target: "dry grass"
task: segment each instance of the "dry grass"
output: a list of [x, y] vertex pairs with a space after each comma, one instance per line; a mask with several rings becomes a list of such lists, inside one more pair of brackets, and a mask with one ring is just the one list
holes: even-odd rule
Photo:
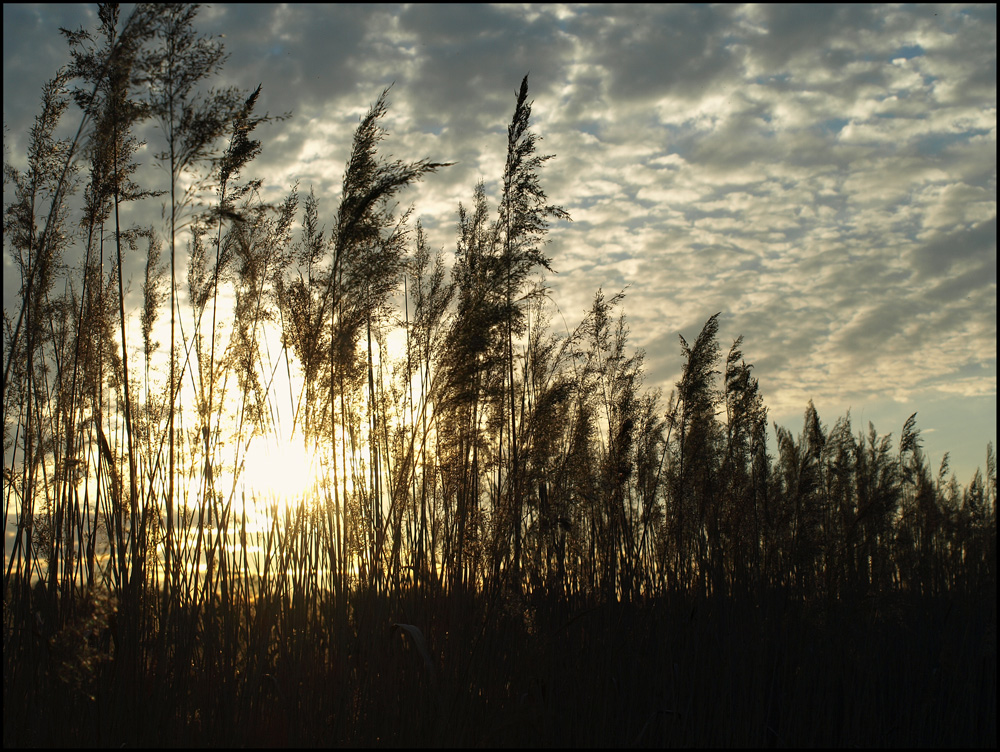
[[[176, 93], [201, 112], [171, 137], [185, 142], [187, 159], [169, 160], [164, 255], [151, 229], [124, 231], [118, 209], [128, 199], [133, 120], [155, 112], [162, 124], [180, 112], [161, 79], [149, 108], [128, 106], [145, 49], [188, 27], [194, 7], [143, 4], [122, 29], [110, 4], [94, 37], [70, 33], [71, 44], [88, 50], [72, 73], [102, 96], [86, 100], [75, 141], [56, 141], [57, 123], [70, 104], [67, 73], [47, 86], [26, 172], [6, 168], [16, 200], [5, 207], [4, 256], [21, 275], [21, 295], [4, 319], [4, 502], [9, 528], [4, 584], [4, 746], [664, 746], [945, 745], [996, 746], [996, 456], [966, 489], [930, 477], [912, 418], [896, 452], [888, 436], [854, 435], [848, 418], [826, 431], [810, 403], [801, 437], [779, 429], [777, 458], [767, 455], [765, 406], [736, 341], [720, 388], [716, 315], [692, 345], [681, 338], [684, 375], [667, 407], [643, 385], [642, 353], [632, 353], [620, 295], [597, 294], [580, 327], [562, 339], [549, 332], [539, 271], [548, 220], [564, 218], [541, 190], [525, 78], [515, 104], [503, 194], [494, 212], [481, 183], [460, 219], [452, 277], [393, 208], [398, 192], [447, 164], [393, 161], [380, 152], [386, 91], [357, 128], [339, 205], [324, 216], [310, 193], [297, 233], [298, 192], [278, 206], [263, 205], [246, 171], [262, 145], [249, 136], [272, 118], [252, 115], [258, 92]], [[289, 403], [321, 471], [299, 498], [259, 501], [239, 467], [250, 442], [277, 430], [278, 403]], [[124, 257], [147, 241], [141, 347], [129, 340]], [[91, 176], [79, 234], [69, 190], [76, 173]], [[401, 320], [406, 358], [390, 358], [386, 340]], [[154, 323], [169, 320], [171, 346], [158, 356]], [[186, 275], [188, 304], [166, 307]], [[409, 287], [402, 311], [392, 309], [405, 274]], [[217, 39], [197, 54], [223, 60]], [[187, 258], [174, 258], [189, 227]], [[272, 379], [283, 368], [290, 382], [280, 389]], [[162, 77], [175, 67], [146, 61]], [[177, 181], [194, 191], [174, 197]]]
[[[888, 617], [868, 604], [807, 605], [768, 597], [763, 604], [727, 599], [664, 599], [628, 605], [536, 601], [526, 612], [477, 597], [413, 591], [393, 594], [357, 593], [346, 610], [327, 597], [279, 606], [258, 602], [230, 646], [218, 642], [231, 613], [176, 611], [172, 638], [153, 628], [146, 634], [125, 632], [105, 600], [52, 634], [35, 615], [22, 622], [6, 607], [4, 746], [154, 746], [166, 740], [178, 745], [292, 746], [423, 745], [470, 746], [991, 746], [996, 737], [996, 708], [995, 601], [912, 598], [900, 603]], [[135, 639], [153, 643], [138, 651], [126, 642]]]

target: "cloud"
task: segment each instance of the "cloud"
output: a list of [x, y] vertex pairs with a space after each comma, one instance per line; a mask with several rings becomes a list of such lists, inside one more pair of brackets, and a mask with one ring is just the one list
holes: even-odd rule
[[[841, 410], [908, 400], [996, 398], [996, 12], [994, 6], [754, 5], [740, 6], [648, 5], [256, 5], [203, 7], [198, 29], [224, 36], [231, 57], [217, 83], [251, 88], [263, 82], [261, 106], [274, 114], [294, 110], [293, 120], [261, 128], [264, 151], [256, 166], [273, 200], [297, 179], [302, 193], [313, 187], [329, 226], [356, 123], [386, 85], [392, 84], [385, 147], [395, 158], [458, 161], [405, 195], [427, 230], [430, 248], [454, 249], [457, 202], [468, 204], [479, 179], [494, 206], [499, 196], [508, 124], [517, 86], [527, 72], [540, 153], [557, 155], [541, 171], [549, 200], [568, 209], [574, 221], [554, 223], [547, 252], [557, 273], [548, 278], [553, 300], [572, 329], [601, 287], [610, 295], [625, 287], [632, 341], [647, 350], [647, 384], [671, 388], [681, 369], [677, 334], [695, 338], [708, 317], [719, 310], [722, 347], [740, 334], [773, 414], [800, 417], [807, 399]], [[4, 5], [4, 108], [6, 157], [19, 160], [38, 101], [39, 85], [68, 59], [55, 27], [95, 23], [90, 7]], [[995, 418], [976, 426], [984, 440], [995, 437]], [[156, 222], [158, 206], [143, 216]]]
[[[967, 267], [973, 266], [976, 273], [992, 266], [992, 279], [989, 274], [981, 276], [981, 283], [986, 284], [996, 281], [996, 214], [990, 219], [968, 228], [964, 227], [949, 233], [935, 234], [925, 242], [914, 246], [911, 251], [911, 259], [920, 280], [932, 279], [939, 280], [950, 273], [955, 266]], [[979, 192], [955, 190], [949, 193], [961, 193], [978, 197]], [[958, 199], [962, 197], [953, 195], [948, 198]], [[952, 216], [959, 212], [955, 211]]]

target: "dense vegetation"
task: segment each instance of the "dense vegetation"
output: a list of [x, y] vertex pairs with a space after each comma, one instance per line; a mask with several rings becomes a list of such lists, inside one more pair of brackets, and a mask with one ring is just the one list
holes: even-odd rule
[[[630, 348], [621, 296], [596, 292], [590, 312], [568, 337], [550, 333], [543, 282], [549, 224], [568, 216], [545, 195], [526, 77], [517, 91], [497, 207], [479, 184], [459, 213], [454, 259], [428, 249], [422, 230], [395, 207], [399, 193], [448, 164], [386, 160], [380, 152], [386, 91], [357, 126], [336, 208], [294, 189], [278, 206], [265, 203], [249, 168], [261, 149], [257, 127], [278, 119], [255, 112], [259, 92], [204, 88], [226, 59], [221, 44], [194, 31], [195, 5], [141, 5], [122, 23], [115, 5], [101, 5], [97, 31], [64, 31], [73, 61], [45, 87], [23, 171], [5, 162], [4, 253], [21, 278], [17, 306], [4, 303], [4, 495], [8, 538], [4, 579], [4, 744], [29, 744], [949, 744], [996, 745], [996, 460], [962, 488], [944, 463], [931, 470], [912, 415], [895, 441], [871, 427], [857, 432], [848, 415], [825, 427], [810, 402], [799, 437], [776, 425], [776, 455], [768, 453], [768, 413], [739, 338], [724, 352], [713, 315], [693, 342], [680, 338], [683, 375], [668, 399], [643, 385], [643, 354]], [[289, 504], [244, 487], [242, 463], [251, 444], [275, 433], [276, 369], [296, 370], [296, 431], [321, 466], [311, 489]], [[160, 184], [139, 185], [135, 154], [155, 122]], [[163, 227], [128, 225], [130, 203], [163, 202]], [[73, 104], [80, 120], [68, 139], [57, 135]], [[126, 306], [129, 283], [143, 292], [139, 311]], [[136, 257], [145, 260], [142, 280], [128, 279]], [[391, 332], [403, 332], [404, 349], [389, 349]], [[269, 332], [280, 337], [281, 356], [269, 351]], [[128, 330], [138, 314], [140, 341]]]

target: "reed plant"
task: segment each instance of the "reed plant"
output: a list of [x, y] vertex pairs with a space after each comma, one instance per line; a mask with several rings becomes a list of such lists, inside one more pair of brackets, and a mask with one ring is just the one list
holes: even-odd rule
[[[23, 167], [5, 163], [4, 252], [20, 282], [16, 301], [4, 301], [4, 744], [9, 745], [777, 745], [996, 745], [996, 460], [989, 446], [985, 468], [963, 489], [943, 465], [932, 475], [913, 415], [894, 442], [874, 429], [855, 434], [848, 414], [827, 429], [810, 402], [799, 437], [776, 425], [777, 455], [767, 453], [767, 411], [739, 337], [722, 362], [716, 313], [691, 343], [680, 337], [682, 377], [669, 401], [643, 384], [643, 353], [631, 347], [623, 294], [598, 294], [574, 331], [553, 334], [542, 274], [557, 262], [544, 254], [545, 235], [569, 217], [543, 193], [526, 77], [515, 95], [501, 193], [493, 210], [482, 182], [459, 212], [454, 254], [433, 251], [396, 198], [449, 163], [389, 160], [382, 152], [389, 90], [383, 91], [357, 126], [336, 207], [295, 186], [279, 204], [264, 203], [252, 166], [276, 117], [255, 113], [260, 91], [204, 88], [226, 59], [219, 40], [197, 36], [195, 5], [140, 5], [122, 22], [115, 6], [101, 6], [97, 31], [65, 31], [73, 62], [46, 85]], [[291, 497], [249, 483], [254, 446], [283, 440], [303, 445], [317, 472]], [[135, 168], [133, 157], [150, 122], [159, 124], [161, 183]], [[136, 206], [162, 200], [162, 227], [135, 226]], [[134, 272], [143, 298], [133, 312], [127, 291]], [[388, 342], [398, 330], [406, 347], [393, 353]], [[78, 127], [59, 130], [71, 112]]]

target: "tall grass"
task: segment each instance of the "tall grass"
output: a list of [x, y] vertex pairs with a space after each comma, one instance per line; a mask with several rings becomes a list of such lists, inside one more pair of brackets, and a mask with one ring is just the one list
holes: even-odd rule
[[[394, 208], [399, 192], [448, 165], [387, 160], [380, 151], [389, 96], [383, 91], [356, 129], [339, 203], [324, 226], [321, 201], [293, 190], [278, 206], [264, 203], [250, 171], [268, 115], [254, 114], [259, 93], [200, 89], [226, 59], [218, 41], [196, 36], [193, 6], [139, 6], [121, 26], [114, 7], [101, 7], [99, 33], [66, 32], [74, 62], [45, 86], [24, 169], [4, 164], [13, 197], [4, 209], [4, 250], [20, 277], [19, 298], [4, 311], [4, 745], [600, 744], [996, 744], [996, 456], [963, 490], [944, 465], [932, 477], [913, 417], [903, 427], [898, 448], [874, 429], [855, 435], [848, 415], [827, 430], [810, 402], [800, 437], [777, 427], [777, 457], [766, 453], [767, 412], [738, 339], [728, 352], [720, 388], [716, 316], [693, 341], [679, 340], [684, 374], [667, 403], [643, 385], [643, 354], [632, 350], [621, 296], [598, 292], [579, 326], [565, 338], [551, 334], [539, 271], [552, 262], [542, 251], [550, 222], [568, 218], [544, 197], [524, 78], [516, 97], [499, 206], [491, 210], [483, 183], [474, 188], [471, 209], [462, 206], [452, 265]], [[300, 440], [320, 469], [295, 499], [247, 485], [246, 461], [255, 442]], [[149, 120], [159, 123], [165, 182], [141, 187], [131, 157]], [[162, 200], [163, 228], [129, 226], [128, 206]], [[142, 267], [142, 305], [128, 310], [128, 271]], [[81, 117], [72, 139], [56, 138], [72, 99]]]

